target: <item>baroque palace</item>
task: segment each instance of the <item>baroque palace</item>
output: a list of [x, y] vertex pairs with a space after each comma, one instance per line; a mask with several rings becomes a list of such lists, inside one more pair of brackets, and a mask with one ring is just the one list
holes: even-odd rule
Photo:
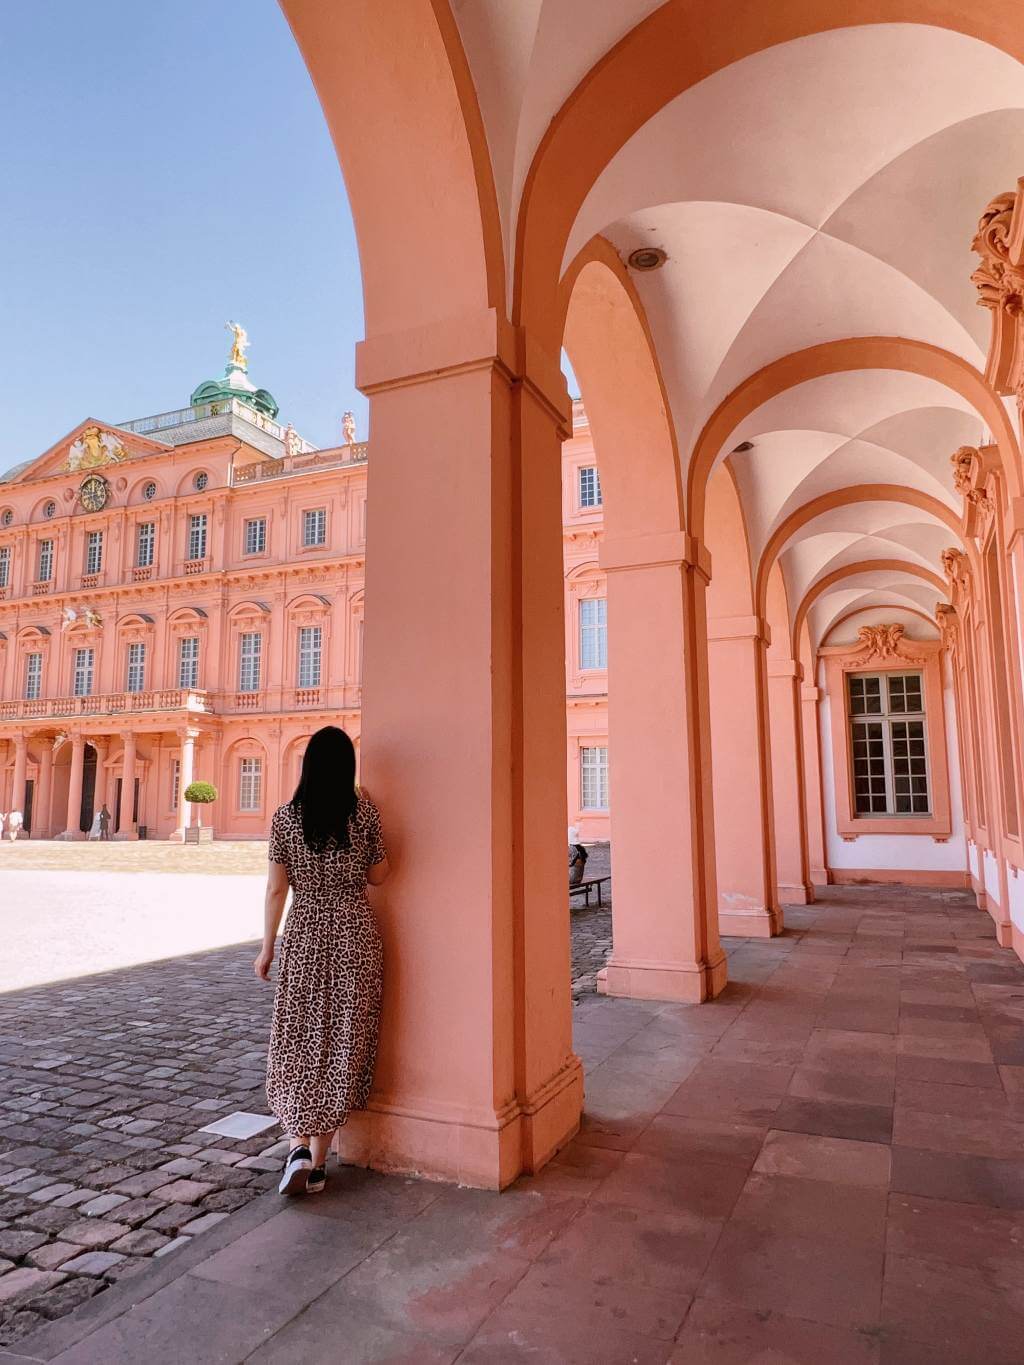
[[[343, 445], [318, 450], [277, 421], [277, 403], [248, 379], [245, 333], [238, 327], [224, 376], [199, 384], [186, 408], [111, 426], [88, 418], [45, 453], [0, 478], [0, 811], [21, 810], [32, 838], [84, 838], [104, 803], [116, 838], [182, 839], [197, 820], [183, 793], [194, 778], [214, 783], [219, 798], [200, 818], [220, 838], [264, 838], [274, 807], [292, 794], [308, 735], [325, 723], [341, 724], [359, 741], [368, 450], [346, 413]], [[575, 404], [574, 435], [564, 451], [569, 810], [585, 839], [607, 838], [608, 808], [606, 625], [603, 579], [596, 564], [602, 518], [600, 485], [582, 404]]]

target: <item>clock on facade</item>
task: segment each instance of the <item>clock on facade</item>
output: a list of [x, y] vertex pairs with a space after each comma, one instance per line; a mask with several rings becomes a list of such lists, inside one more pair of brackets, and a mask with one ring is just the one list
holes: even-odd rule
[[100, 511], [105, 506], [109, 495], [109, 485], [101, 475], [91, 474], [84, 479], [79, 489], [79, 499], [83, 508], [88, 511]]

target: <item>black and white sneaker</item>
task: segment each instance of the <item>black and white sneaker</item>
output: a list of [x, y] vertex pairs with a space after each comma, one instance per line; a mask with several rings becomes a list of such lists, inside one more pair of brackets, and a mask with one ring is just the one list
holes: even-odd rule
[[319, 1166], [311, 1169], [308, 1175], [306, 1183], [306, 1193], [316, 1193], [320, 1192], [324, 1189], [326, 1182], [326, 1166]]
[[308, 1147], [300, 1145], [291, 1149], [288, 1154], [279, 1186], [279, 1194], [294, 1195], [305, 1191], [309, 1174], [312, 1169], [311, 1151]]

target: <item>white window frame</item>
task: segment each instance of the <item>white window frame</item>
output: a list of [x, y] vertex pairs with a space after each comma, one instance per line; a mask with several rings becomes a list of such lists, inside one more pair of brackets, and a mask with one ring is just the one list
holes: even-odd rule
[[262, 759], [258, 757], [242, 757], [239, 761], [239, 811], [250, 813], [261, 811], [262, 806]]
[[2, 546], [0, 549], [0, 589], [7, 588], [10, 584], [11, 551], [9, 546]]
[[95, 652], [93, 646], [77, 647], [73, 654], [72, 667], [73, 695], [77, 697], [83, 697], [92, 695], [95, 665]]
[[[579, 774], [580, 806], [581, 810], [605, 812], [609, 807], [608, 764], [608, 745], [580, 745], [579, 756]], [[587, 799], [592, 796], [597, 796], [596, 804]], [[591, 785], [596, 781], [596, 789]]]
[[[578, 653], [580, 670], [590, 672], [607, 671], [607, 597], [589, 597], [578, 600]], [[597, 619], [588, 620], [591, 615]]]
[[137, 523], [135, 567], [140, 568], [152, 567], [155, 559], [155, 547], [156, 525], [154, 521]]
[[102, 530], [91, 530], [86, 532], [86, 561], [85, 574], [97, 574], [102, 571], [103, 557], [103, 538], [104, 534]]
[[239, 661], [238, 692], [256, 693], [260, 691], [263, 636], [261, 631], [242, 631], [239, 638]]
[[323, 631], [320, 625], [300, 627], [298, 631], [298, 651], [297, 682], [298, 688], [317, 688], [321, 685]]
[[179, 639], [178, 654], [178, 689], [192, 689], [198, 687], [199, 663], [199, 636], [184, 636]]
[[206, 513], [189, 514], [187, 555], [189, 562], [199, 561], [205, 559], [207, 548], [207, 535], [208, 521]]
[[25, 654], [24, 679], [24, 685], [23, 692], [25, 700], [36, 700], [40, 698], [42, 687], [42, 664], [43, 656], [41, 651], [31, 651]]
[[52, 538], [41, 538], [37, 544], [37, 582], [49, 582], [53, 579], [54, 563], [54, 542]]
[[244, 528], [244, 553], [248, 557], [265, 553], [267, 540], [267, 517], [254, 517], [245, 519]]
[[[933, 789], [929, 755], [925, 681], [923, 672], [913, 669], [895, 671], [847, 673], [845, 678], [847, 722], [850, 747], [851, 810], [855, 819], [920, 819], [932, 816]], [[883, 793], [863, 793], [872, 804], [879, 794], [884, 795], [885, 809], [860, 809], [862, 796], [857, 791], [858, 780], [872, 781], [870, 770], [858, 772], [858, 761], [871, 761], [871, 755], [858, 755], [858, 744], [872, 742], [881, 743], [881, 757]], [[895, 765], [905, 757], [894, 752], [895, 746], [916, 741], [908, 737], [894, 736], [894, 727], [919, 723], [922, 731], [918, 740], [924, 767], [923, 774], [897, 774]], [[892, 684], [909, 678], [917, 679], [921, 709], [912, 711], [901, 710], [893, 706]], [[879, 711], [854, 711], [854, 681], [878, 681]], [[897, 793], [897, 780], [904, 775], [909, 782], [912, 776], [923, 777], [925, 782], [924, 807], [913, 808], [921, 794], [913, 792]], [[900, 797], [909, 797], [912, 809], [897, 810]], [[879, 726], [879, 736], [870, 736], [865, 727], [871, 725]]]
[[126, 683], [125, 690], [129, 693], [139, 693], [145, 690], [146, 647], [144, 642], [134, 641], [128, 643], [126, 654]]
[[303, 527], [302, 544], [303, 548], [311, 548], [324, 546], [327, 542], [327, 513], [325, 507], [303, 510]]
[[577, 505], [580, 510], [588, 510], [604, 506], [598, 466], [594, 465], [582, 465], [577, 468]]

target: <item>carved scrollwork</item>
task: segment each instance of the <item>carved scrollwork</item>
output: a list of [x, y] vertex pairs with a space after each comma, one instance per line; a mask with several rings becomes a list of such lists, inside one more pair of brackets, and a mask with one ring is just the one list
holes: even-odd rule
[[943, 551], [940, 557], [943, 570], [952, 587], [965, 592], [969, 587], [970, 573], [970, 566], [966, 554], [958, 548], [950, 547]]
[[1016, 195], [1013, 191], [997, 195], [986, 207], [979, 221], [978, 229], [971, 243], [971, 250], [981, 257], [981, 263], [970, 277], [979, 293], [978, 304], [991, 309], [1004, 308], [1013, 316], [1018, 316], [1024, 306], [1024, 280], [1011, 264], [1009, 257], [1009, 240]]
[[968, 446], [960, 446], [949, 459], [953, 469], [953, 481], [956, 491], [966, 497], [971, 487], [974, 467], [976, 461], [980, 461], [980, 452], [976, 447]]
[[949, 603], [938, 603], [935, 610], [936, 620], [940, 631], [943, 647], [952, 651], [957, 646], [959, 634], [959, 619], [955, 607]]
[[909, 663], [922, 663], [924, 659], [909, 653], [905, 639], [905, 628], [901, 623], [870, 625], [860, 627], [858, 631], [861, 649], [843, 663], [861, 665], [874, 657], [884, 660], [897, 659]]

